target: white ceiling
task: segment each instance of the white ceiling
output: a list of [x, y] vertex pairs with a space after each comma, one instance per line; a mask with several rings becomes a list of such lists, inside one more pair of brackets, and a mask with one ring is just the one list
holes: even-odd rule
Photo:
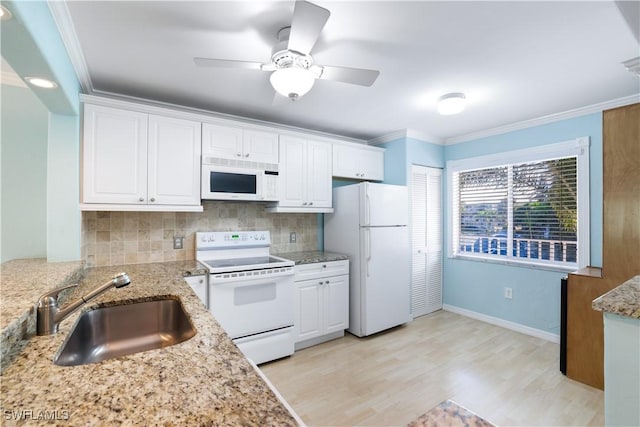
[[[66, 3], [86, 66], [92, 91], [126, 95], [285, 124], [367, 140], [408, 128], [440, 142], [476, 132], [630, 96], [640, 94], [640, 79], [622, 66], [621, 62], [639, 56], [639, 44], [613, 1], [493, 2], [314, 1], [332, 13], [312, 54], [318, 64], [381, 70], [379, 78], [371, 88], [321, 80], [300, 101], [271, 105], [275, 94], [269, 83], [269, 72], [195, 67], [193, 56], [268, 62], [279, 29], [290, 24], [295, 2], [251, 1], [70, 1]], [[468, 109], [456, 116], [440, 116], [435, 109], [437, 97], [449, 92], [464, 92], [468, 99]]]

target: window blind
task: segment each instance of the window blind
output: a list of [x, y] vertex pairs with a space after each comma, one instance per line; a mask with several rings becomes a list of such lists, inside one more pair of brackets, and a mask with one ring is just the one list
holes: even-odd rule
[[575, 156], [557, 159], [513, 164], [504, 166], [456, 172], [454, 176], [454, 210], [457, 216], [457, 226], [454, 230], [453, 239], [458, 254], [500, 258], [515, 258], [519, 260], [558, 264], [577, 263], [577, 233], [578, 214], [577, 209], [577, 160]]

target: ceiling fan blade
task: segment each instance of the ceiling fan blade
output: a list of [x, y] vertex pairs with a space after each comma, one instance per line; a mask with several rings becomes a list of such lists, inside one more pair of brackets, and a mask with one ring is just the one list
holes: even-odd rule
[[314, 4], [304, 1], [297, 1], [294, 7], [294, 11], [289, 38], [288, 49], [298, 52], [305, 55], [308, 55], [319, 37], [322, 30], [330, 15], [330, 11]]
[[364, 86], [371, 86], [376, 80], [380, 73], [378, 70], [373, 70], [353, 68], [333, 66], [322, 66], [322, 72], [319, 78], [325, 80], [330, 80], [359, 85]]
[[258, 62], [243, 61], [233, 60], [217, 59], [207, 58], [201, 58], [197, 57], [193, 59], [197, 66], [204, 67], [230, 68], [243, 69], [248, 69], [263, 70], [263, 64]]

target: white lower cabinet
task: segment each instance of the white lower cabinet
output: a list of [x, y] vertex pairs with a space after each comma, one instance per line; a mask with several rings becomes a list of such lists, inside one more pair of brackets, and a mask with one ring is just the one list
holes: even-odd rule
[[189, 285], [205, 306], [208, 308], [208, 279], [206, 275], [199, 275], [195, 276], [189, 276], [184, 278]]
[[327, 262], [296, 265], [294, 278], [296, 291], [294, 327], [296, 340], [295, 348], [300, 349], [343, 336], [349, 325], [349, 260]]

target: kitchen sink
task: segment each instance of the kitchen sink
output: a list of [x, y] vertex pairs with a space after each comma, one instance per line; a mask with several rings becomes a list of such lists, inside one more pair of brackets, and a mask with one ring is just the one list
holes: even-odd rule
[[93, 363], [125, 355], [171, 346], [186, 341], [195, 335], [196, 331], [180, 300], [167, 297], [158, 299], [99, 308], [88, 311], [81, 315], [74, 328], [66, 339], [54, 361], [55, 365], [72, 366]]

